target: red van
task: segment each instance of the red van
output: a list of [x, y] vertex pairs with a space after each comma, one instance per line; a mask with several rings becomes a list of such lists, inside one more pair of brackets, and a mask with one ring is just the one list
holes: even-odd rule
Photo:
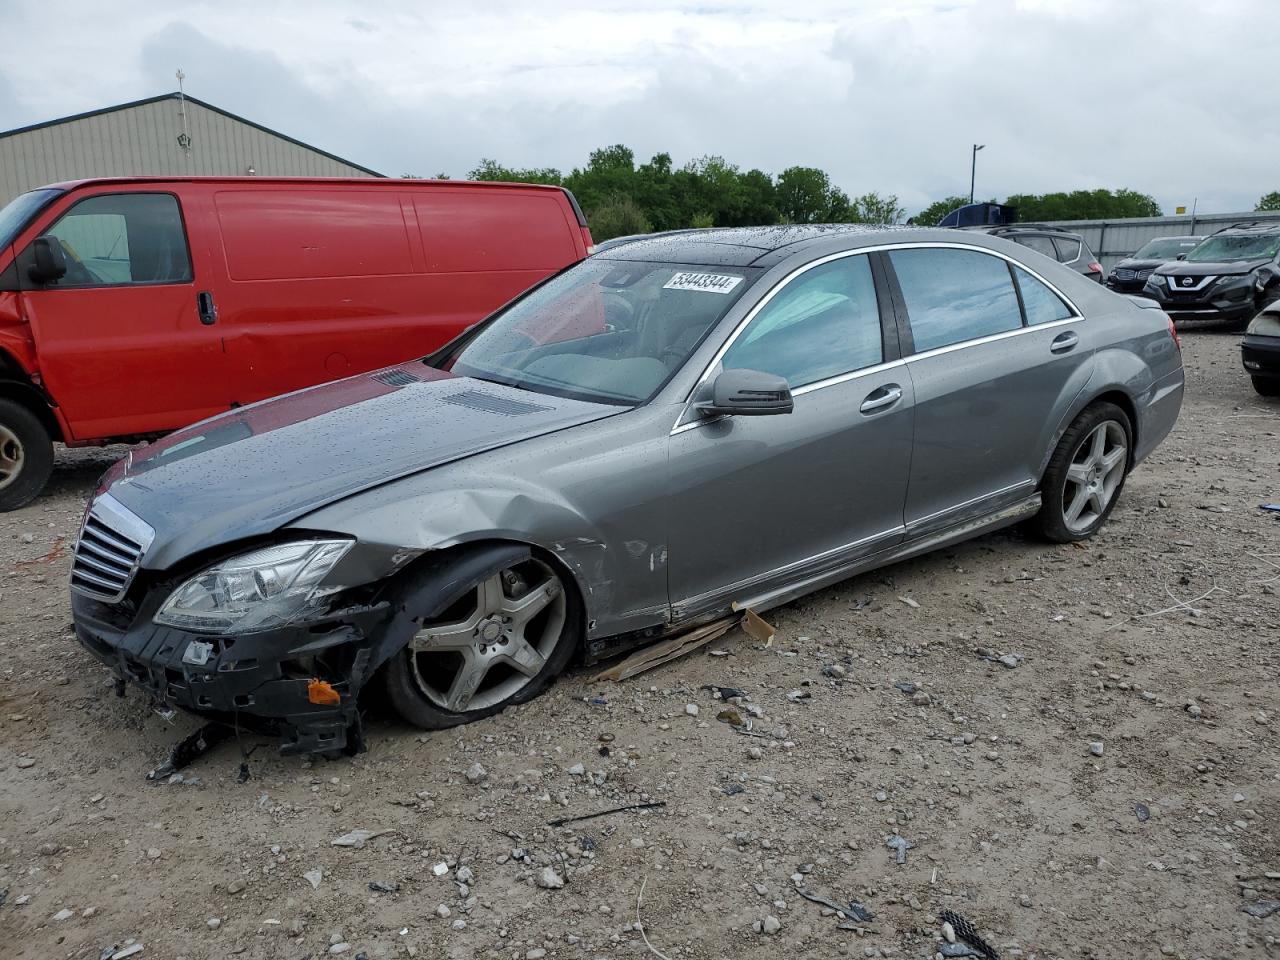
[[103, 179], [53, 185], [21, 195], [0, 210], [0, 511], [18, 508], [39, 493], [52, 469], [52, 439], [75, 446], [154, 437], [229, 408], [428, 353], [539, 280], [589, 255], [592, 243], [584, 216], [570, 192], [557, 187], [437, 180], [278, 179], [247, 177]]

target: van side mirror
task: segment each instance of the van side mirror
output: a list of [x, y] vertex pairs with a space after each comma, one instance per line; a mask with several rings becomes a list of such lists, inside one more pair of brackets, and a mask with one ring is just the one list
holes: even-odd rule
[[697, 410], [704, 415], [752, 416], [790, 414], [794, 406], [792, 394], [785, 378], [773, 374], [747, 369], [729, 369], [721, 372], [710, 385], [709, 397], [695, 404]]
[[47, 235], [38, 237], [33, 241], [33, 261], [28, 271], [29, 279], [38, 284], [48, 284], [61, 279], [67, 274], [67, 264], [65, 252], [59, 240], [55, 237]]

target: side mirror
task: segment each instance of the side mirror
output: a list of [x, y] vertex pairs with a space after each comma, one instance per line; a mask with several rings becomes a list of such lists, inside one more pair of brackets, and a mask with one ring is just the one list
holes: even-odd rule
[[61, 279], [67, 274], [67, 265], [65, 252], [59, 240], [55, 237], [46, 235], [38, 237], [33, 241], [33, 262], [28, 271], [29, 279], [38, 284], [48, 284]]
[[792, 395], [786, 379], [776, 375], [750, 369], [729, 369], [721, 372], [710, 385], [709, 397], [696, 403], [696, 409], [705, 415], [754, 416], [790, 414], [794, 407]]
[[1187, 255], [1184, 253], [1177, 255], [1176, 259], [1179, 261], [1185, 260]]

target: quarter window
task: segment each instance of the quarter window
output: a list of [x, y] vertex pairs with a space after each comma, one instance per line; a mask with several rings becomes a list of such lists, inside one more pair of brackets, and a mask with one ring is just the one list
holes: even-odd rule
[[752, 369], [783, 376], [793, 389], [882, 362], [883, 349], [878, 305], [868, 257], [860, 255], [835, 260], [810, 269], [789, 283], [765, 305], [724, 355], [722, 364], [725, 369]]
[[1014, 267], [1015, 273], [1022, 298], [1028, 324], [1035, 325], [1069, 318], [1075, 315], [1061, 298], [1042, 282], [1020, 267]]
[[1053, 259], [1058, 259], [1053, 243], [1048, 237], [1036, 235], [1015, 235], [1012, 239], [1024, 246]]
[[144, 194], [94, 196], [76, 203], [43, 235], [55, 237], [63, 248], [67, 264], [65, 277], [49, 285], [59, 287], [107, 286], [191, 282], [192, 274], [186, 239], [176, 198], [168, 194], [148, 193]]
[[1081, 255], [1081, 241], [1069, 238], [1057, 237], [1053, 241], [1057, 245], [1059, 261], [1063, 263], [1071, 263], [1079, 259]]
[[1018, 329], [1022, 326], [1022, 318], [1008, 266], [1003, 259], [974, 251], [947, 249], [910, 249], [891, 251], [889, 256], [900, 285], [908, 312], [915, 350], [921, 352], [973, 339]]

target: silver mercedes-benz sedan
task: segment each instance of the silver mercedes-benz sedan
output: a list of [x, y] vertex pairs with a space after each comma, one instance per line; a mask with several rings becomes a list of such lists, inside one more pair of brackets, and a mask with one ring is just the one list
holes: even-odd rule
[[1002, 239], [944, 230], [797, 226], [689, 232], [623, 244], [545, 281], [429, 357], [234, 410], [135, 451], [105, 475], [86, 513], [70, 583], [78, 638], [125, 685], [138, 684], [159, 702], [277, 734], [292, 752], [360, 748], [360, 695], [383, 697], [413, 724], [438, 729], [486, 716], [539, 694], [575, 657], [594, 661], [751, 606], [759, 612], [855, 574], [1026, 519], [1053, 542], [1088, 538], [1106, 521], [1129, 473], [1173, 428], [1184, 392], [1180, 348], [1169, 320], [1153, 303], [1121, 297], [1032, 250]]

